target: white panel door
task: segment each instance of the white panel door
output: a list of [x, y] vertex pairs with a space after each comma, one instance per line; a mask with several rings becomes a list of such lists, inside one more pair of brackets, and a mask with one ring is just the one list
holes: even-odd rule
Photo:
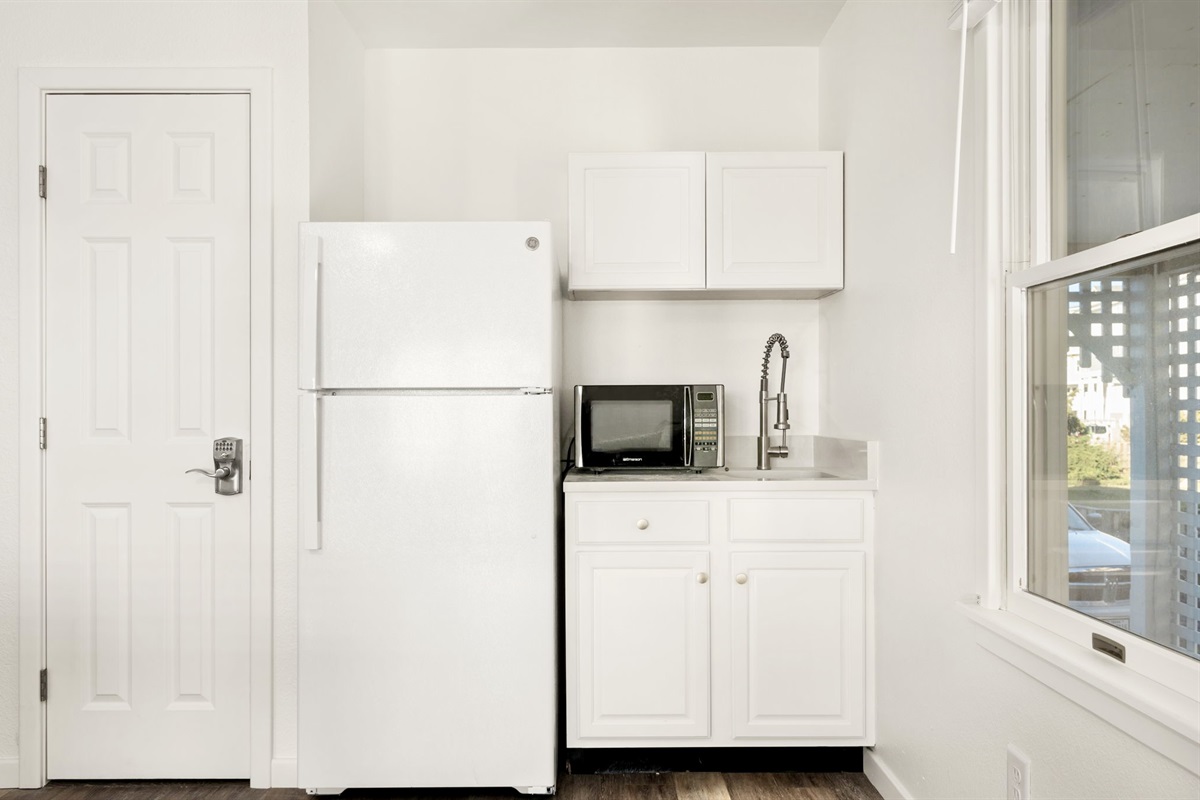
[[576, 618], [573, 622], [578, 647], [577, 734], [580, 739], [612, 737], [706, 737], [710, 734], [709, 557], [708, 552], [628, 552], [579, 552], [577, 566], [578, 584]]
[[442, 223], [316, 223], [302, 225], [300, 389], [379, 388], [383, 389], [552, 387], [553, 383], [559, 283], [548, 222]]
[[761, 288], [840, 289], [843, 285], [843, 197], [842, 152], [786, 152], [782, 153], [708, 153], [707, 158], [707, 287], [712, 288]]
[[299, 707], [298, 776], [301, 787], [553, 786], [555, 781], [557, 687], [556, 600], [558, 478], [553, 395], [371, 395], [301, 398], [317, 407], [303, 436], [304, 474], [314, 481], [320, 525], [319, 543], [303, 535], [299, 563]]
[[655, 153], [572, 154], [569, 158], [570, 248], [569, 279], [570, 289], [700, 289], [705, 287], [704, 218], [704, 153], [700, 152]]
[[249, 495], [217, 496], [213, 480], [184, 470], [212, 467], [213, 439], [226, 436], [246, 438], [249, 431], [249, 104], [248, 95], [54, 95], [46, 104], [46, 410], [48, 433], [46, 458], [47, 770], [49, 778], [245, 778], [249, 771]]
[[787, 553], [771, 552], [732, 553], [731, 647], [734, 737], [857, 737], [865, 734], [865, 555], [860, 552]]

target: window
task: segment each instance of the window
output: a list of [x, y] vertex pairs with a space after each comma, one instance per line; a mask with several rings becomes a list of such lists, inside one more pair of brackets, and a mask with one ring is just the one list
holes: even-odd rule
[[[1200, 659], [1200, 539], [1200, 382], [1195, 377], [1200, 348], [1200, 247], [1185, 243], [1160, 251], [1174, 240], [1145, 235], [1183, 221], [1178, 239], [1200, 234], [1200, 102], [1200, 4], [1141, 0], [1067, 0], [1051, 4], [1051, 194], [1050, 242], [1054, 259], [1042, 267], [1061, 275], [1036, 283], [1024, 282], [1028, 337], [1025, 351], [1027, 464], [1025, 565], [1017, 587], [1191, 657]], [[1128, 248], [1102, 247], [1135, 234]]]
[[[1200, 736], [1200, 354], [1200, 3], [1142, 0], [1033, 0], [1001, 5], [1003, 37], [994, 32], [988, 46], [1003, 53], [990, 62], [1006, 88], [990, 112], [999, 160], [992, 163], [998, 189], [990, 196], [998, 211], [996, 262], [1006, 272], [1003, 305], [1007, 327], [988, 351], [1007, 385], [1007, 411], [996, 424], [1006, 438], [1007, 522], [1003, 580], [993, 599], [1008, 613], [991, 625], [1032, 659], [1014, 650], [1008, 658], [1039, 678], [1192, 769]], [[1125, 667], [1117, 669], [1093, 648], [1095, 634], [1123, 646]]]

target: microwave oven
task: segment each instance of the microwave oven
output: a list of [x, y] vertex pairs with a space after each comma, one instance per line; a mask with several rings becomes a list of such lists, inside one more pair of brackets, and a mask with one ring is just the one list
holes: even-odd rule
[[574, 392], [576, 467], [587, 469], [700, 469], [724, 466], [724, 397], [723, 384], [702, 385], [576, 385]]

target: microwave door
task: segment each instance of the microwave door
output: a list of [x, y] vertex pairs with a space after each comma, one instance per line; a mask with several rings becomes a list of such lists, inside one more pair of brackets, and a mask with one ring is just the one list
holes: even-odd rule
[[690, 465], [686, 417], [688, 401], [686, 387], [677, 385], [663, 386], [585, 386], [577, 388], [577, 466], [600, 469], [617, 468], [682, 468]]

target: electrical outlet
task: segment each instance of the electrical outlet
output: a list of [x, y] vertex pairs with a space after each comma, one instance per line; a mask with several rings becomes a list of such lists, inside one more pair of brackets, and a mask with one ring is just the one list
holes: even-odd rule
[[1030, 787], [1030, 759], [1015, 746], [1010, 744], [1007, 750], [1007, 785], [1005, 797], [1009, 800], [1031, 800]]

